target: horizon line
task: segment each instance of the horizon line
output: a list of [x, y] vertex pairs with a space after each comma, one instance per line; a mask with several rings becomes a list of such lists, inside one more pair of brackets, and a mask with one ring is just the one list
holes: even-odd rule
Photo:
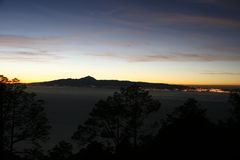
[[163, 82], [147, 81], [136, 81], [132, 80], [120, 79], [98, 79], [92, 76], [91, 76], [87, 75], [89, 76], [85, 76], [78, 78], [58, 78], [50, 80], [35, 81], [25, 82], [21, 82], [27, 84], [35, 83], [39, 83], [52, 81], [64, 79], [81, 79], [87, 77], [92, 77], [96, 79], [97, 80], [113, 80], [122, 81], [139, 82], [148, 83], [163, 84], [178, 85], [195, 86], [240, 86], [240, 84], [224, 84], [214, 83], [216, 84], [211, 83], [207, 84], [209, 83], [173, 83]]

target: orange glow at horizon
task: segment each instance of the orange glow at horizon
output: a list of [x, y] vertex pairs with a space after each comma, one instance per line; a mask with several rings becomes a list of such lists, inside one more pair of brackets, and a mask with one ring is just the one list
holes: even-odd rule
[[[121, 79], [115, 78], [109, 78], [97, 77], [93, 77], [96, 78], [98, 80], [124, 80], [137, 82], [141, 82], [158, 83], [172, 84], [181, 85], [189, 85], [187, 86], [196, 85], [209, 85], [209, 86], [213, 85], [219, 86], [223, 85], [230, 86], [240, 86], [240, 83], [232, 83], [224, 82], [220, 83], [218, 82], [215, 83], [211, 81], [200, 82], [182, 81], [164, 80], [156, 80], [143, 78], [141, 79], [134, 79], [119, 78]], [[75, 79], [79, 79], [84, 77], [87, 76], [87, 75], [80, 77], [68, 77], [50, 78], [37, 78], [27, 79], [23, 78], [19, 80], [23, 83], [27, 83], [42, 82], [55, 80], [62, 79], [72, 78]]]

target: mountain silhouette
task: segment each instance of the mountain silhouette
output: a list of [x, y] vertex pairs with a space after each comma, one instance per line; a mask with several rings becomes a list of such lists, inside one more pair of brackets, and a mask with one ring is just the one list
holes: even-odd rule
[[135, 84], [140, 86], [144, 88], [153, 89], [158, 89], [181, 90], [189, 88], [188, 86], [178, 85], [174, 85], [161, 83], [157, 83], [139, 82], [126, 81], [114, 80], [98, 80], [93, 77], [89, 76], [78, 79], [72, 79], [70, 78], [66, 79], [62, 79], [44, 82], [31, 83], [30, 85], [39, 86], [65, 86], [84, 87], [102, 87], [119, 88], [129, 86]]

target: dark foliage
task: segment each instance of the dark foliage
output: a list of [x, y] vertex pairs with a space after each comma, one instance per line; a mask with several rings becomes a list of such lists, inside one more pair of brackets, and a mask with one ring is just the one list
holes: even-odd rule
[[135, 148], [137, 147], [140, 135], [143, 126], [145, 121], [150, 114], [159, 110], [160, 104], [157, 100], [152, 99], [148, 92], [136, 85], [134, 85], [129, 87], [121, 89], [120, 93], [116, 92], [113, 96], [108, 97], [106, 100], [102, 100], [97, 103], [95, 107], [90, 114], [90, 118], [82, 125], [79, 126], [77, 132], [74, 133], [73, 138], [75, 140], [80, 144], [84, 145], [94, 140], [101, 140], [107, 145], [114, 145], [114, 150], [119, 149], [122, 144], [128, 144]]
[[[84, 124], [80, 125], [72, 138], [80, 145], [80, 150], [74, 151], [72, 144], [62, 141], [51, 149], [45, 155], [41, 147], [38, 142], [45, 139], [48, 134], [48, 124], [44, 114], [41, 101], [35, 100], [35, 95], [24, 91], [25, 87], [19, 84], [17, 79], [9, 81], [6, 77], [0, 76], [1, 81], [0, 86], [1, 132], [1, 156], [6, 159], [19, 160], [24, 159], [29, 160], [88, 160], [97, 159], [112, 160], [135, 159], [221, 159], [239, 159], [240, 137], [240, 97], [239, 93], [230, 93], [229, 102], [232, 106], [230, 110], [231, 116], [225, 121], [220, 121], [216, 123], [211, 122], [207, 116], [207, 109], [194, 99], [190, 98], [182, 105], [177, 107], [165, 118], [159, 117], [160, 125], [157, 132], [150, 132], [145, 130], [146, 126], [146, 121], [151, 114], [159, 110], [160, 106], [160, 102], [153, 99], [150, 93], [137, 85], [132, 85], [122, 89], [106, 99], [99, 101], [90, 113], [89, 117]], [[28, 154], [23, 158], [14, 153], [14, 142], [22, 137], [21, 141], [31, 141], [34, 145], [30, 148], [24, 150]], [[91, 77], [87, 77], [82, 81], [86, 84], [97, 81]]]
[[85, 147], [86, 148], [81, 149], [78, 153], [71, 157], [71, 160], [81, 160], [79, 159], [89, 160], [98, 159], [111, 160], [113, 159], [113, 155], [110, 151], [109, 148], [106, 148], [105, 145], [99, 142], [95, 141], [94, 141], [90, 143]]
[[48, 159], [51, 160], [64, 160], [69, 158], [73, 155], [72, 151], [73, 153], [73, 148], [72, 144], [69, 143], [64, 141], [60, 141], [59, 144], [58, 144], [50, 150], [48, 152]]
[[141, 157], [149, 157], [149, 155], [157, 157], [167, 158], [170, 159], [174, 158], [195, 159], [207, 159], [205, 158], [217, 159], [221, 158], [228, 159], [239, 159], [239, 150], [240, 138], [239, 136], [240, 134], [239, 130], [240, 126], [237, 122], [237, 113], [239, 106], [239, 95], [234, 94], [230, 96], [230, 102], [234, 104], [232, 117], [230, 117], [228, 121], [217, 124], [210, 122], [206, 116], [206, 110], [200, 106], [196, 100], [192, 99], [188, 99], [185, 104], [181, 106], [176, 108], [172, 113], [168, 115], [166, 120], [164, 120], [157, 136], [149, 136], [142, 147], [143, 147], [140, 153]]
[[1, 155], [5, 155], [7, 157], [11, 156], [12, 157], [16, 157], [15, 155], [19, 153], [27, 152], [28, 149], [25, 147], [17, 147], [17, 145], [21, 143], [21, 146], [29, 146], [30, 150], [36, 146], [41, 142], [47, 140], [49, 132], [50, 127], [47, 119], [45, 113], [43, 106], [43, 101], [36, 99], [36, 94], [32, 93], [25, 92], [26, 86], [19, 83], [19, 80], [16, 79], [10, 80], [3, 76], [0, 76], [0, 120], [1, 130], [0, 139]]
[[[127, 138], [123, 138], [114, 151], [113, 153], [110, 147], [112, 155], [112, 159], [151, 159], [155, 158], [172, 159], [178, 158], [191, 159], [221, 158], [230, 159], [238, 159], [239, 157], [240, 131], [239, 133], [240, 125], [239, 113], [240, 95], [235, 93], [230, 95], [229, 101], [233, 106], [231, 110], [232, 116], [225, 122], [214, 123], [209, 120], [206, 114], [206, 109], [201, 106], [195, 99], [188, 99], [183, 105], [176, 107], [172, 113], [167, 115], [167, 118], [161, 120], [161, 126], [157, 135], [147, 134], [141, 136], [141, 141], [137, 148], [132, 147], [134, 142]], [[101, 101], [95, 106], [97, 106], [90, 115], [92, 117], [97, 118], [96, 121], [92, 120], [88, 120], [85, 124], [89, 125], [98, 126], [97, 132], [101, 133], [104, 129], [104, 125], [96, 125], [102, 122], [112, 122], [109, 124], [114, 124], [114, 130], [116, 127], [116, 123], [115, 118], [119, 116], [119, 113], [124, 113], [125, 118], [130, 116], [131, 121], [126, 120], [127, 126], [132, 124], [133, 111], [137, 111], [136, 108], [127, 105], [128, 103], [133, 104], [137, 101], [135, 96], [139, 94], [137, 93], [132, 94], [134, 91], [130, 88], [121, 90], [121, 95], [126, 98], [125, 100], [119, 99], [117, 92], [113, 97], [109, 97], [106, 101]], [[82, 131], [77, 130], [82, 133], [86, 133], [86, 129], [82, 128]], [[144, 103], [148, 101], [140, 96]], [[131, 133], [126, 136], [127, 137], [132, 137]], [[125, 110], [121, 111], [125, 106], [127, 106]], [[105, 144], [102, 144], [107, 148], [109, 147]], [[93, 138], [88, 137], [88, 140]], [[140, 117], [144, 117], [142, 114]], [[81, 152], [77, 153], [81, 155]]]

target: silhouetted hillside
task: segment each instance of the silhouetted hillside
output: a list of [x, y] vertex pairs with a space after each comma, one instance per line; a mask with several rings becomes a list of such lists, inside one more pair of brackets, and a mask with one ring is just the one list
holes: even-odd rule
[[90, 76], [88, 76], [80, 79], [70, 79], [72, 78], [66, 79], [62, 79], [45, 82], [33, 83], [30, 85], [49, 86], [65, 86], [84, 87], [106, 87], [119, 88], [129, 86], [135, 84], [136, 84], [145, 88], [160, 89], [168, 89], [173, 90], [178, 89], [180, 90], [185, 89], [190, 87], [179, 85], [173, 85], [160, 83], [156, 83], [138, 82], [125, 81], [113, 80], [97, 80], [94, 78]]

